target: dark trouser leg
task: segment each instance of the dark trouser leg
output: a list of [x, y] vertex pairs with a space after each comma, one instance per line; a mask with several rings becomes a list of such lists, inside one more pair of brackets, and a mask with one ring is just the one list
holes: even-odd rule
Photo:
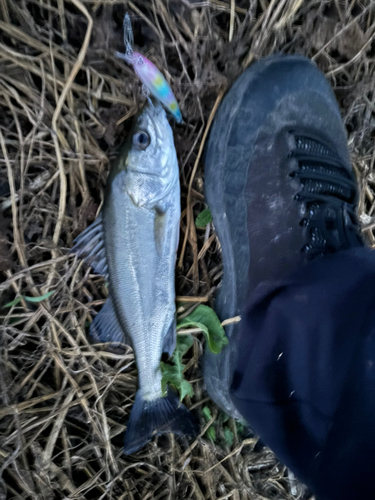
[[249, 299], [247, 310], [243, 315], [236, 368], [231, 391], [233, 401], [254, 430], [282, 461], [292, 469], [300, 479], [310, 486], [319, 499], [332, 500], [375, 498], [375, 253], [363, 248], [354, 249], [314, 261], [283, 283], [261, 283]]

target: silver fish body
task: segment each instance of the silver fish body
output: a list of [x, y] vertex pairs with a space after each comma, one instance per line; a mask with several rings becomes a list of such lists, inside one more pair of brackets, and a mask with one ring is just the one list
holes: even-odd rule
[[76, 239], [73, 251], [90, 263], [96, 272], [106, 275], [109, 283], [109, 297], [104, 306], [91, 325], [90, 334], [101, 341], [132, 343], [138, 368], [139, 387], [127, 427], [124, 452], [128, 455], [139, 449], [150, 440], [155, 433], [172, 432], [179, 434], [195, 434], [197, 430], [196, 421], [187, 409], [179, 403], [177, 396], [171, 390], [163, 396], [161, 384], [160, 359], [163, 352], [173, 353], [176, 340], [175, 315], [175, 266], [179, 232], [180, 206], [179, 172], [172, 131], [163, 108], [160, 104], [149, 103], [135, 121], [127, 142], [110, 172], [108, 179], [103, 209], [97, 220]]
[[159, 105], [156, 109], [146, 108], [136, 123], [136, 130], [147, 131], [150, 138], [150, 145], [142, 152], [133, 147], [117, 167], [118, 171], [109, 184], [103, 211], [103, 222], [110, 291], [119, 322], [129, 334], [134, 348], [139, 374], [139, 386], [144, 399], [152, 400], [162, 396], [161, 387], [160, 360], [164, 342], [172, 346], [163, 350], [173, 351], [175, 336], [175, 265], [179, 231], [180, 209], [180, 194], [179, 173], [172, 132], [163, 109]]

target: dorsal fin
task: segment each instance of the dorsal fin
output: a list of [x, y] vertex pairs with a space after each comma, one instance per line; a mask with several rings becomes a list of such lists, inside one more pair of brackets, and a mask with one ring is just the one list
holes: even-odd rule
[[74, 240], [74, 245], [70, 252], [72, 253], [76, 253], [78, 257], [83, 258], [86, 263], [92, 267], [95, 273], [108, 277], [108, 266], [105, 251], [102, 218], [100, 213], [96, 220]]

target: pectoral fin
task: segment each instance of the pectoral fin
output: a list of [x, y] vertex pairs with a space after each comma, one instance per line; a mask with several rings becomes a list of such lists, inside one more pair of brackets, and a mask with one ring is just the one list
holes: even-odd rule
[[161, 258], [163, 254], [163, 247], [165, 246], [166, 238], [166, 214], [159, 211], [156, 212], [154, 227], [154, 235], [156, 248], [159, 258]]
[[95, 317], [90, 327], [90, 334], [94, 341], [101, 342], [123, 343], [132, 346], [130, 337], [127, 333], [121, 326], [116, 315], [111, 297], [108, 297], [102, 309]]
[[92, 224], [75, 239], [73, 248], [69, 251], [72, 253], [76, 253], [79, 257], [83, 258], [86, 263], [92, 267], [95, 273], [100, 274], [107, 277], [108, 271], [107, 258], [106, 260], [104, 241], [103, 227], [101, 215], [99, 215], [93, 224]]

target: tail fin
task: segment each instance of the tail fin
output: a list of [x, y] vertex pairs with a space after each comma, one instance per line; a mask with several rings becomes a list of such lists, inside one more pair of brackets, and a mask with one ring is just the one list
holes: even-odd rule
[[141, 398], [139, 391], [137, 392], [135, 402], [132, 409], [125, 436], [124, 450], [124, 454], [129, 455], [137, 451], [150, 441], [154, 435], [172, 432], [179, 435], [197, 435], [199, 428], [198, 423], [196, 419], [184, 405], [180, 403], [177, 395], [169, 388], [167, 396], [151, 401], [146, 401]]

